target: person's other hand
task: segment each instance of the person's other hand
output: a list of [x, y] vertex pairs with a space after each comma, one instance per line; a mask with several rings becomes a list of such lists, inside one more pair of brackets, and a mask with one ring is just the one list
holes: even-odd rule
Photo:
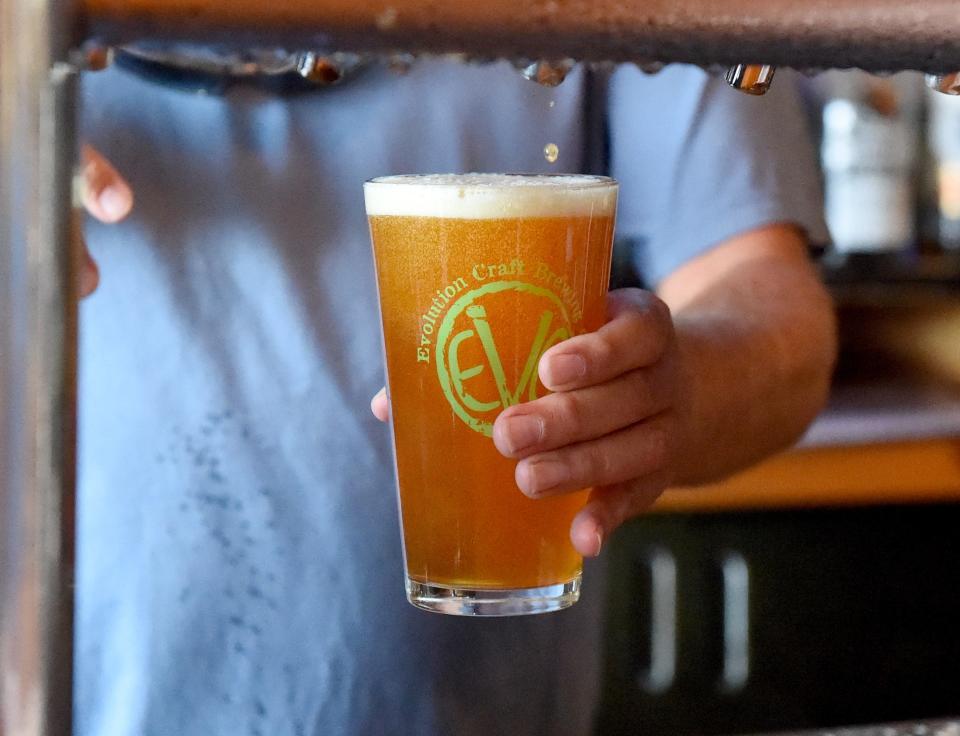
[[[587, 504], [572, 522], [571, 541], [583, 556], [597, 556], [604, 541], [620, 524], [649, 507], [670, 482], [682, 428], [676, 405], [681, 392], [678, 351], [669, 308], [651, 292], [627, 288], [608, 295], [608, 322], [596, 332], [577, 336], [550, 348], [539, 362], [540, 381], [553, 393], [531, 402], [515, 405], [503, 411], [494, 424], [493, 439], [500, 453], [517, 460], [516, 477], [518, 488], [531, 498], [541, 498], [592, 487]], [[389, 418], [389, 405], [383, 389], [371, 401], [372, 412], [383, 422]]]
[[494, 424], [493, 439], [501, 454], [518, 460], [515, 478], [520, 489], [531, 498], [541, 498], [592, 487], [587, 504], [572, 522], [571, 541], [583, 556], [597, 556], [603, 543], [619, 525], [648, 508], [671, 481], [681, 439], [682, 423], [677, 409], [682, 375], [673, 324], [668, 307], [651, 292], [628, 288], [609, 294], [607, 323], [595, 332], [576, 336], [549, 349], [540, 360], [539, 375], [545, 387], [554, 392], [532, 402], [515, 405], [504, 410]]
[[[129, 185], [110, 163], [92, 147], [84, 145], [81, 154], [82, 201], [85, 209], [93, 216], [102, 222], [109, 224], [119, 222], [131, 211], [133, 204], [133, 193]], [[99, 270], [83, 242], [80, 276], [80, 296], [85, 297], [95, 291], [99, 281]]]

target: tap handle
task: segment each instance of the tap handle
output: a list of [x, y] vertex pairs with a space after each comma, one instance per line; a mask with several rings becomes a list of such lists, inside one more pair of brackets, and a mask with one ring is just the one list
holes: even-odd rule
[[960, 72], [942, 74], [930, 74], [926, 75], [925, 80], [928, 87], [933, 90], [947, 95], [956, 96], [960, 95]]

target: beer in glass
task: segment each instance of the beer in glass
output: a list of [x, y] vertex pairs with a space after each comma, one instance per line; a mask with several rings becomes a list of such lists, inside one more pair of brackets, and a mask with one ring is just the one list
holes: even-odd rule
[[604, 176], [470, 175], [383, 176], [364, 185], [379, 287], [409, 600], [423, 609], [463, 615], [511, 615], [552, 611], [572, 605], [579, 596], [582, 561], [568, 538], [571, 521], [585, 503], [585, 491], [534, 501], [523, 495], [515, 483], [516, 462], [500, 455], [492, 442], [493, 421], [504, 408], [545, 395], [538, 377], [538, 362], [546, 350], [571, 336], [599, 328], [605, 317], [618, 184]]

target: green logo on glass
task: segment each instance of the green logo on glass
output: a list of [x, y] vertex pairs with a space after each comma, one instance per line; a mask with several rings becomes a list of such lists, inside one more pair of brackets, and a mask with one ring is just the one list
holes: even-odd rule
[[[550, 290], [521, 281], [500, 281], [486, 284], [464, 294], [451, 305], [440, 326], [437, 336], [435, 363], [441, 387], [455, 414], [473, 430], [491, 437], [494, 420], [500, 411], [512, 405], [537, 398], [538, 379], [537, 370], [540, 358], [548, 348], [572, 336], [572, 327], [562, 301]], [[531, 315], [529, 322], [514, 319], [516, 314]]]

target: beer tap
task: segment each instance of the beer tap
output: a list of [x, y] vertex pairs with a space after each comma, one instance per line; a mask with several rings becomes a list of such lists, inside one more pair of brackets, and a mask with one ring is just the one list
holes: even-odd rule
[[339, 83], [346, 74], [356, 69], [361, 63], [360, 55], [344, 53], [323, 54], [311, 51], [298, 54], [296, 66], [297, 71], [303, 78], [320, 85], [329, 85]]
[[954, 72], [943, 74], [928, 74], [925, 78], [926, 84], [930, 89], [943, 94], [954, 96], [960, 95], [960, 72]]
[[74, 56], [74, 63], [80, 70], [94, 72], [103, 70], [109, 67], [113, 64], [115, 51], [113, 47], [94, 41], [82, 45]]
[[733, 88], [750, 95], [757, 96], [762, 96], [768, 91], [773, 79], [776, 68], [770, 65], [737, 64], [729, 67], [725, 76], [725, 81]]
[[542, 86], [551, 87], [559, 86], [576, 63], [571, 59], [563, 59], [556, 61], [549, 61], [543, 60], [531, 62], [527, 60], [519, 60], [515, 64], [525, 78]]

